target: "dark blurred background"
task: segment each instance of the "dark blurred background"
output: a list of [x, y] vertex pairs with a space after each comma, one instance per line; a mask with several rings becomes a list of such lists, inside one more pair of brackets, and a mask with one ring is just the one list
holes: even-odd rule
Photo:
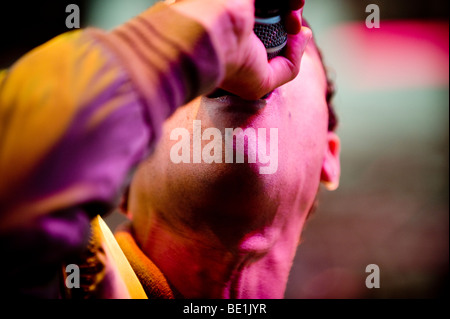
[[23, 1], [5, 0], [0, 2], [0, 68], [4, 68], [9, 66], [17, 59], [28, 51], [60, 34], [68, 31], [65, 21], [69, 13], [66, 13], [66, 7], [70, 4], [77, 4], [81, 12], [82, 25], [86, 25], [86, 13], [89, 1], [75, 1], [65, 0], [51, 1], [47, 0], [43, 1]]
[[[326, 62], [337, 85], [336, 108], [340, 118], [339, 134], [342, 140], [342, 177], [340, 190], [332, 193], [321, 192], [319, 209], [306, 226], [293, 267], [286, 293], [286, 298], [433, 298], [448, 295], [449, 229], [449, 65], [448, 0], [417, 1], [403, 0], [307, 0], [304, 14], [312, 26], [317, 41], [324, 53]], [[80, 6], [82, 27], [93, 26], [110, 29], [137, 14], [155, 1], [147, 0], [35, 1], [23, 2], [3, 0], [0, 5], [0, 68], [8, 67], [23, 54], [59, 34], [68, 31], [65, 25], [67, 4], [72, 3]], [[368, 15], [365, 11], [367, 4], [379, 4], [382, 19], [380, 29], [367, 29], [364, 22]], [[366, 266], [370, 264], [378, 264], [381, 272], [381, 288], [369, 289], [365, 287]], [[106, 219], [113, 229], [126, 218], [115, 212]]]

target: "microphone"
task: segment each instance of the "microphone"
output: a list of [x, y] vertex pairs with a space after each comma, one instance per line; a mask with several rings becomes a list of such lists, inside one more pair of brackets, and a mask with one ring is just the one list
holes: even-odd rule
[[281, 16], [283, 12], [283, 8], [281, 4], [284, 1], [278, 0], [255, 0], [255, 21], [254, 32], [262, 42], [266, 48], [267, 54], [269, 60], [279, 55], [287, 43], [287, 34]]

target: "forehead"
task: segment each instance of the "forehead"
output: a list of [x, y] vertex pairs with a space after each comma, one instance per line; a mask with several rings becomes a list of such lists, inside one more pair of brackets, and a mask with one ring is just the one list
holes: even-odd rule
[[318, 102], [326, 101], [328, 86], [327, 76], [323, 62], [317, 47], [312, 39], [309, 43], [303, 55], [299, 74], [293, 81], [285, 85], [291, 96], [301, 99], [308, 98], [306, 97], [312, 98]]
[[302, 64], [302, 68], [306, 64], [313, 68], [320, 83], [324, 88], [324, 94], [326, 94], [326, 90], [328, 85], [327, 78], [326, 70], [324, 65], [323, 60], [318, 48], [313, 33], [313, 37], [308, 44], [303, 57]]
[[283, 124], [291, 123], [295, 126], [290, 129], [295, 131], [298, 136], [301, 136], [307, 132], [314, 133], [317, 129], [326, 131], [327, 121], [329, 113], [327, 99], [328, 84], [326, 75], [319, 52], [311, 40], [303, 55], [299, 74], [294, 80], [286, 84], [279, 90], [283, 97], [281, 102], [292, 116], [288, 121], [285, 117]]

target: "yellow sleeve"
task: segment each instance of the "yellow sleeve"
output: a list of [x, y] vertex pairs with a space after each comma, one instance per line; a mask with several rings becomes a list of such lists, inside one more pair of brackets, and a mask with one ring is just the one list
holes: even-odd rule
[[138, 163], [143, 160], [157, 139], [163, 122], [179, 106], [216, 86], [222, 75], [217, 68], [218, 58], [211, 41], [202, 26], [163, 4], [158, 4], [110, 33], [95, 29], [79, 30], [63, 34], [28, 53], [7, 70], [0, 73], [0, 231], [34, 217], [51, 212], [77, 207], [89, 210], [96, 206], [95, 215], [112, 209]]

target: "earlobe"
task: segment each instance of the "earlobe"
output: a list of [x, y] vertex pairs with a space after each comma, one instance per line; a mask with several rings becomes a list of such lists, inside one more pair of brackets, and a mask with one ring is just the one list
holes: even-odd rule
[[340, 150], [341, 146], [339, 137], [333, 132], [329, 132], [328, 135], [327, 149], [326, 150], [323, 162], [321, 174], [321, 181], [325, 188], [331, 191], [335, 190], [339, 187], [340, 175], [341, 171], [340, 164]]

